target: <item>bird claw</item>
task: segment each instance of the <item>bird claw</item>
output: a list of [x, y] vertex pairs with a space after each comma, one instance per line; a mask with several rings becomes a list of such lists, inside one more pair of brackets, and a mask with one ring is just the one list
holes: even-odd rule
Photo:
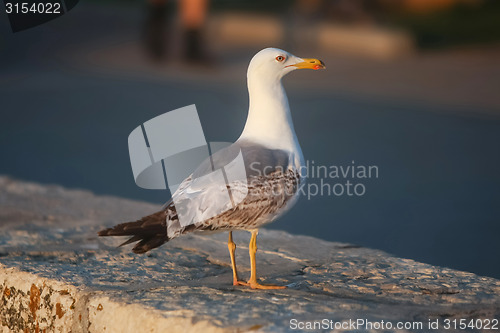
[[262, 289], [266, 290], [277, 289], [284, 289], [288, 288], [286, 286], [272, 285], [263, 285], [257, 282], [249, 282], [248, 284], [251, 288], [252, 289]]
[[239, 280], [233, 280], [233, 286], [249, 286], [249, 284], [247, 282]]
[[286, 289], [287, 287], [288, 286], [269, 285], [265, 285], [261, 284], [256, 281], [249, 281], [247, 282], [239, 280], [233, 280], [233, 285], [236, 286], [247, 286], [251, 288], [252, 289]]

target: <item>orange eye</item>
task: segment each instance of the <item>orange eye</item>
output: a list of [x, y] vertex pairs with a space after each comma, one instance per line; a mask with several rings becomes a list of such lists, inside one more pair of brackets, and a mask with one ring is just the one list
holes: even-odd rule
[[280, 55], [276, 57], [276, 60], [279, 62], [283, 62], [285, 59], [285, 57]]

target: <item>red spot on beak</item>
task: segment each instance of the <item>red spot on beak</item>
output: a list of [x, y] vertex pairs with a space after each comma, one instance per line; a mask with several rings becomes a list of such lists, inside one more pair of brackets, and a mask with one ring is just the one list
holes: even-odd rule
[[316, 65], [312, 68], [315, 70], [318, 70], [322, 68], [320, 65]]

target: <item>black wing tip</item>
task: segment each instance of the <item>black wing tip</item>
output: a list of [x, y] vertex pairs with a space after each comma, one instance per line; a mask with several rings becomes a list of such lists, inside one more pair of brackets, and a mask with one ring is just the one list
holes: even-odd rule
[[139, 247], [139, 249], [136, 245], [132, 250], [133, 253], [138, 254], [143, 254], [149, 251], [151, 249], [147, 249], [143, 247]]
[[132, 236], [118, 247], [137, 242], [138, 242], [132, 250], [135, 253], [145, 253], [152, 249], [160, 246], [169, 240], [167, 233], [167, 229], [164, 210], [142, 218], [134, 222], [128, 222], [119, 224], [113, 227], [104, 229], [98, 232], [98, 236]]
[[97, 233], [99, 237], [100, 236], [120, 236], [129, 235], [123, 232], [125, 231], [120, 224], [116, 226], [111, 228], [107, 228], [102, 230]]
[[127, 240], [118, 246], [119, 247], [120, 247], [136, 242], [141, 240], [143, 238], [140, 235], [136, 235], [132, 237]]
[[[134, 253], [141, 254], [145, 253], [151, 250], [160, 246], [169, 241], [169, 238], [165, 235], [157, 235], [155, 236], [146, 238], [142, 238], [134, 247], [132, 250]], [[136, 241], [131, 239], [130, 239], [129, 241]]]
[[114, 229], [112, 228], [109, 228], [102, 230], [97, 233], [98, 236], [110, 236], [110, 232]]
[[[138, 242], [132, 249], [133, 252], [137, 254], [142, 254], [147, 252], [162, 245], [170, 240], [167, 235], [156, 235], [152, 237], [151, 236], [138, 234], [131, 237], [117, 247], [121, 247], [135, 242]], [[122, 234], [114, 234], [112, 228], [109, 228], [98, 232], [98, 236], [125, 236]]]

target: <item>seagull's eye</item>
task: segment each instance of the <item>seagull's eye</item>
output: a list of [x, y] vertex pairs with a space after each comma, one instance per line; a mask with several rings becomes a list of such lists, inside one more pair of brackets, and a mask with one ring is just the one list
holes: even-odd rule
[[285, 59], [285, 57], [281, 55], [280, 55], [276, 57], [276, 60], [279, 62], [283, 62]]

